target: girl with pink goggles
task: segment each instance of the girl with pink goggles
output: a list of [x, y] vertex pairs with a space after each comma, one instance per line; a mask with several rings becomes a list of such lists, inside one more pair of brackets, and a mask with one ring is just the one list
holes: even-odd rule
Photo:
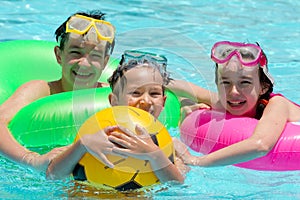
[[246, 43], [232, 42], [226, 41], [222, 41], [214, 44], [211, 51], [211, 57], [213, 61], [219, 64], [223, 64], [229, 61], [234, 55], [238, 58], [242, 65], [247, 66], [255, 66], [259, 65], [263, 70], [265, 74], [273, 84], [274, 81], [272, 77], [268, 72], [267, 65], [267, 59], [264, 53], [261, 48], [257, 45], [255, 44]]

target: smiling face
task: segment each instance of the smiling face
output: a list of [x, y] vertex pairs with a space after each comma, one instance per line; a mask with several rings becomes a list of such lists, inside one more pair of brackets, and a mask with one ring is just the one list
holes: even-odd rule
[[159, 71], [152, 67], [147, 66], [147, 64], [144, 64], [133, 68], [125, 72], [123, 76], [118, 81], [113, 92], [109, 97], [111, 102], [112, 106], [121, 105], [126, 105], [135, 107], [139, 108], [148, 112], [157, 118], [162, 110], [163, 109], [166, 97], [164, 96], [163, 83], [163, 79]]
[[71, 33], [70, 36], [66, 42], [63, 50], [59, 49], [59, 47], [56, 47], [55, 50], [57, 61], [62, 67], [62, 87], [63, 91], [67, 91], [79, 89], [83, 89], [97, 87], [100, 76], [108, 61], [109, 57], [106, 53], [106, 41], [94, 42], [85, 40], [84, 36], [78, 35], [73, 38]]
[[223, 107], [229, 112], [234, 115], [241, 116], [247, 116], [252, 117], [255, 115], [257, 102], [259, 98], [264, 92], [261, 86], [259, 78], [259, 66], [252, 66], [248, 67], [244, 66], [236, 59], [232, 58], [231, 60], [224, 64], [218, 65], [217, 78], [217, 85], [219, 96], [220, 101]]

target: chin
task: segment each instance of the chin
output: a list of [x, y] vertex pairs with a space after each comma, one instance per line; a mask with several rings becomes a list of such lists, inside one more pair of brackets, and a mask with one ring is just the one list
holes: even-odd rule
[[94, 84], [92, 84], [89, 82], [83, 82], [75, 81], [74, 85], [74, 89], [84, 89], [95, 88]]
[[228, 109], [227, 111], [231, 114], [237, 116], [244, 116], [245, 114], [245, 112], [241, 110], [234, 110]]
[[85, 85], [74, 85], [73, 90], [77, 90], [86, 89], [91, 88]]
[[158, 118], [160, 114], [160, 112], [158, 113], [149, 113], [151, 114], [156, 118]]

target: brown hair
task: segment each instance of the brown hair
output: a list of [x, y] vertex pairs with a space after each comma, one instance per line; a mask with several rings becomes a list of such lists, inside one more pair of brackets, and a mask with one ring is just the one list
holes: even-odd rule
[[166, 85], [169, 83], [170, 79], [169, 74], [163, 67], [156, 63], [152, 61], [145, 58], [146, 59], [144, 59], [140, 61], [134, 60], [130, 60], [126, 63], [122, 63], [122, 59], [118, 67], [108, 79], [108, 81], [113, 92], [116, 84], [118, 80], [123, 81], [121, 84], [123, 87], [126, 83], [126, 80], [120, 79], [124, 76], [125, 72], [129, 71], [131, 69], [140, 65], [147, 64], [154, 69], [157, 69], [160, 73], [163, 79], [163, 90], [165, 89], [165, 85]]

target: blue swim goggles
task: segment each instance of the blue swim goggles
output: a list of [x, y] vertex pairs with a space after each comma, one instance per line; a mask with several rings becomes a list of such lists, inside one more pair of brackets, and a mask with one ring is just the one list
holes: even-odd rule
[[135, 60], [138, 62], [140, 62], [144, 60], [147, 60], [162, 66], [165, 71], [166, 69], [167, 63], [167, 59], [165, 56], [152, 53], [148, 52], [141, 51], [135, 50], [125, 50], [122, 56], [122, 58], [119, 64], [122, 65], [129, 62], [131, 60]]

